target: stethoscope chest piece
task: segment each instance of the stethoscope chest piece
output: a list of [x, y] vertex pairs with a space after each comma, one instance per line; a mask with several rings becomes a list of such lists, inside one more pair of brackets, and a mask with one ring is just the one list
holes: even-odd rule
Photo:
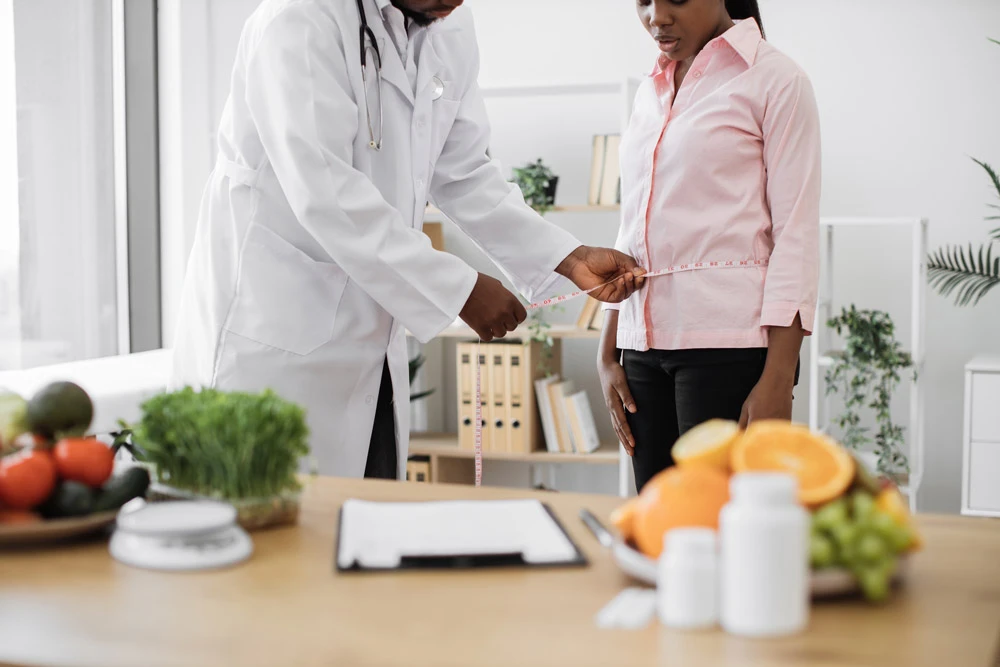
[[434, 76], [432, 80], [433, 87], [432, 90], [432, 99], [436, 100], [442, 97], [445, 87], [443, 82], [438, 76]]

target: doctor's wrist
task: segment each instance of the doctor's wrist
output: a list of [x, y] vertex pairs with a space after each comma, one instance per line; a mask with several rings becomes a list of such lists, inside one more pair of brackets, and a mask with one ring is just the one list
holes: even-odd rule
[[569, 277], [574, 271], [584, 260], [587, 250], [586, 246], [580, 245], [575, 249], [556, 267], [555, 272], [565, 277]]

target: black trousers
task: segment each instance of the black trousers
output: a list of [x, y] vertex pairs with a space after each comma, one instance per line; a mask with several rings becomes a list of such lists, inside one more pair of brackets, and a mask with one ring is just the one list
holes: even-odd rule
[[384, 365], [380, 384], [373, 429], [370, 441], [365, 472], [365, 478], [392, 479], [398, 479], [398, 468], [397, 447], [393, 406], [393, 393], [387, 360]]
[[635, 442], [635, 449], [632, 462], [638, 492], [656, 474], [673, 465], [672, 448], [679, 436], [698, 424], [713, 418], [739, 420], [743, 404], [762, 375], [767, 355], [766, 347], [743, 349], [716, 349], [624, 351], [622, 361], [629, 388], [636, 405], [636, 414], [625, 413]]

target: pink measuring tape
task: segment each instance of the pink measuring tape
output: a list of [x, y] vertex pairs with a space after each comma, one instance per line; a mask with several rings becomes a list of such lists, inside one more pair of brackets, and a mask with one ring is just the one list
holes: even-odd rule
[[[683, 264], [645, 273], [641, 279], [659, 277], [678, 273], [715, 268], [747, 268], [762, 267], [768, 264], [767, 260], [739, 260], [735, 261], [718, 261]], [[475, 436], [474, 444], [475, 460], [475, 486], [481, 486], [483, 464], [482, 459], [482, 431], [481, 366], [479, 362], [481, 339], [477, 344], [476, 354], [475, 417], [476, 421], [474, 430]], [[563, 302], [586, 295], [614, 282], [610, 281], [587, 290], [582, 290], [555, 297], [526, 306], [526, 310], [533, 310]]]

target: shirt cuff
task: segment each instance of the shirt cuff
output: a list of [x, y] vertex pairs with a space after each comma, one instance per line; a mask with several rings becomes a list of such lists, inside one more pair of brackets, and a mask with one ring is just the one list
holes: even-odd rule
[[559, 295], [556, 291], [572, 291], [578, 288], [568, 279], [554, 271], [570, 254], [583, 245], [576, 239], [568, 234], [567, 238], [558, 246], [553, 258], [554, 262], [550, 268], [550, 273], [546, 274], [539, 282], [529, 287], [529, 294], [525, 295], [531, 301], [536, 302]]
[[760, 323], [762, 327], [790, 327], [794, 322], [796, 315], [800, 315], [802, 328], [807, 335], [812, 334], [813, 330], [816, 310], [815, 305], [790, 302], [764, 302], [762, 310]]

